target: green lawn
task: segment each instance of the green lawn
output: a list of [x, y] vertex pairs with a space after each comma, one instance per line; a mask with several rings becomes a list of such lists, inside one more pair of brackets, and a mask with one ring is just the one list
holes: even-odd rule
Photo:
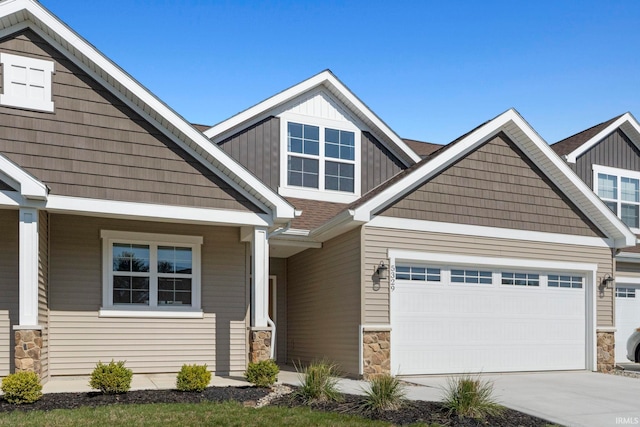
[[341, 414], [314, 411], [304, 408], [288, 408], [268, 407], [257, 409], [244, 407], [240, 404], [234, 402], [220, 403], [184, 404], [113, 405], [94, 408], [83, 408], [71, 410], [56, 410], [49, 412], [38, 411], [5, 413], [0, 415], [0, 426], [22, 427], [33, 426], [43, 427], [48, 426], [150, 426], [229, 426], [233, 427], [248, 426], [368, 426], [392, 426], [389, 423], [369, 420]]

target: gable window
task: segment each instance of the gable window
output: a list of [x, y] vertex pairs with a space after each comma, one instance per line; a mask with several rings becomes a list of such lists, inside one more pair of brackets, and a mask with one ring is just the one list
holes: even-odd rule
[[103, 240], [103, 310], [135, 310], [192, 311], [200, 309], [200, 247], [203, 239], [198, 236], [159, 235], [144, 233], [132, 233], [104, 230], [100, 233]]
[[640, 228], [640, 172], [631, 171], [594, 165], [594, 191], [613, 212], [630, 228]]
[[50, 61], [15, 55], [2, 52], [0, 56], [0, 62], [2, 66], [2, 82], [3, 92], [0, 96], [0, 105], [50, 112], [54, 112], [54, 104], [52, 100], [52, 75], [54, 71], [54, 62]]
[[281, 129], [284, 134], [281, 159], [282, 163], [280, 194], [286, 196], [345, 203], [355, 201], [360, 196], [359, 160], [360, 132], [351, 123], [298, 115], [288, 114], [281, 118]]

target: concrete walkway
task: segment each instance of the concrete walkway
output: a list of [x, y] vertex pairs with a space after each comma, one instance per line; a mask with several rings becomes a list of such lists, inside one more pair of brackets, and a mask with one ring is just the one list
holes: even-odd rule
[[[546, 419], [565, 426], [603, 427], [625, 425], [640, 425], [640, 379], [581, 371], [571, 372], [521, 373], [509, 374], [486, 374], [481, 377], [494, 382], [495, 395], [499, 403], [516, 410]], [[409, 383], [407, 390], [407, 398], [415, 400], [438, 401], [442, 399], [443, 391], [450, 378], [446, 376], [409, 376], [401, 378]], [[135, 374], [131, 385], [133, 390], [148, 389], [175, 389], [176, 374]], [[58, 377], [47, 382], [42, 389], [44, 393], [67, 392], [87, 392], [92, 390], [88, 387], [89, 377]], [[338, 386], [342, 392], [353, 394], [362, 394], [366, 384], [363, 380], [339, 379]], [[211, 386], [244, 386], [249, 385], [243, 378], [213, 376]], [[294, 385], [300, 385], [299, 374], [286, 368], [279, 373], [279, 383]]]

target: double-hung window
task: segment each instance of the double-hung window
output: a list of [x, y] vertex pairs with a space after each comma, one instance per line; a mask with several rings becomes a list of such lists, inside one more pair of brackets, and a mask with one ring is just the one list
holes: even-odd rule
[[597, 194], [610, 209], [630, 228], [640, 228], [640, 172], [612, 168], [594, 165], [594, 189]]
[[202, 243], [202, 236], [184, 236], [137, 233], [104, 230], [100, 233], [103, 240], [103, 263], [104, 267], [103, 288], [103, 310], [180, 311], [200, 311], [200, 247]]
[[[354, 197], [359, 193], [356, 162], [357, 145], [356, 132], [342, 128], [338, 126], [311, 124], [289, 120], [286, 123], [286, 187], [295, 191], [295, 189], [316, 191], [315, 195], [325, 191], [335, 194], [339, 198], [343, 196]], [[305, 197], [300, 194], [287, 194], [287, 195]], [[306, 193], [309, 199], [312, 193]]]

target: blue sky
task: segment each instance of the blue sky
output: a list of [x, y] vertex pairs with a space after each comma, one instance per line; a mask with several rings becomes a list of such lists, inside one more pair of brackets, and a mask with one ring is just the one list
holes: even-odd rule
[[640, 118], [639, 1], [376, 1], [195, 1], [133, 1], [40, 0], [50, 10], [189, 121], [213, 125], [328, 67], [401, 137], [445, 144], [481, 123], [514, 106], [549, 144], [629, 110]]

